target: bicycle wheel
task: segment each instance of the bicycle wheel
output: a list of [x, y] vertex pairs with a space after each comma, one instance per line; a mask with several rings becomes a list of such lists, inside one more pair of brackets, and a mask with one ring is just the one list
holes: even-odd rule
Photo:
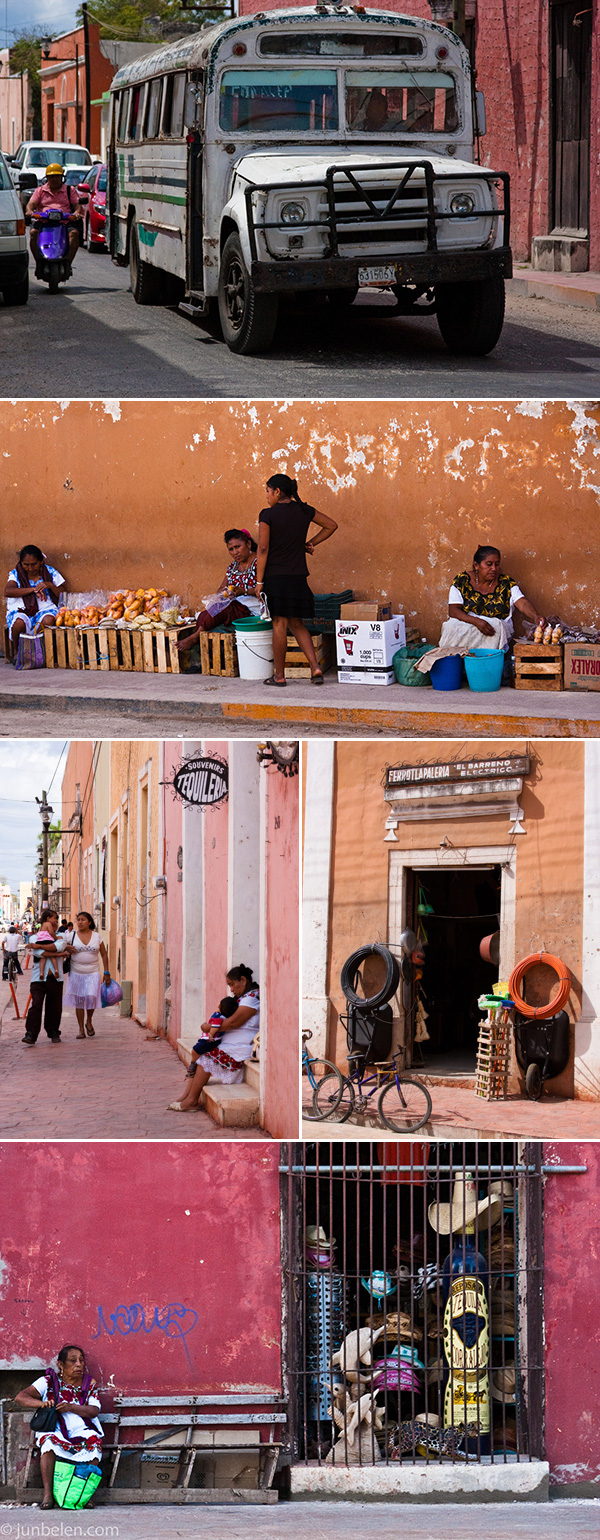
[[[342, 1089], [334, 1107], [318, 1115], [322, 1117], [333, 1117], [338, 1122], [343, 1123], [350, 1117], [355, 1105], [355, 1096], [352, 1084], [346, 1077], [342, 1076]], [[329, 1094], [326, 1080], [316, 1089], [314, 1101], [318, 1106], [324, 1105]]]
[[[302, 1117], [314, 1121], [334, 1114], [332, 1107], [337, 1105], [342, 1096], [343, 1086], [343, 1078], [337, 1066], [326, 1059], [310, 1058], [307, 1065], [303, 1065], [302, 1082]], [[328, 1081], [328, 1105], [323, 1101], [323, 1110], [316, 1109], [314, 1100], [316, 1093], [323, 1081]]]
[[409, 1076], [396, 1077], [383, 1087], [378, 1100], [378, 1113], [382, 1123], [393, 1131], [403, 1133], [414, 1132], [425, 1124], [431, 1115], [432, 1103], [428, 1090], [422, 1082]]

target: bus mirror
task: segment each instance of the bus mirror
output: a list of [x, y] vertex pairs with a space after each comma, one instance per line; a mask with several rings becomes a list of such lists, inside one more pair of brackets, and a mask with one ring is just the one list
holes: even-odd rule
[[486, 114], [484, 93], [481, 91], [476, 91], [476, 110], [477, 132], [479, 137], [484, 137], [486, 134]]
[[193, 129], [196, 125], [196, 121], [198, 98], [198, 87], [189, 80], [186, 86], [184, 109], [184, 129]]

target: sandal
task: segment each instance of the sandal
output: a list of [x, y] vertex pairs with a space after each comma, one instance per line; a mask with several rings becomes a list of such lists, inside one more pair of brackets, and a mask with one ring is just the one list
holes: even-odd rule
[[49, 1499], [44, 1499], [40, 1505], [40, 1510], [48, 1510], [54, 1507], [54, 1498], [47, 1498]]
[[95, 1030], [92, 1025], [86, 1024], [86, 1032], [88, 1037], [95, 1037]]
[[264, 681], [265, 684], [269, 686], [282, 687], [287, 687], [287, 680], [277, 680], [274, 674]]
[[319, 671], [311, 675], [311, 684], [316, 685], [323, 685], [324, 681], [323, 672]]
[[85, 1040], [85, 1031], [81, 1031], [83, 1032], [79, 1032], [76, 1036], [76, 1040]]
[[180, 1101], [175, 1101], [167, 1105], [167, 1110], [175, 1110], [181, 1113], [182, 1109]]

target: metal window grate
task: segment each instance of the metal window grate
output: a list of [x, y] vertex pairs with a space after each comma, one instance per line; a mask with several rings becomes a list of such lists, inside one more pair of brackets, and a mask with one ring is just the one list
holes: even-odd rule
[[[541, 1145], [491, 1144], [339, 1143], [283, 1145], [281, 1166], [286, 1223], [285, 1250], [291, 1456], [296, 1463], [364, 1464], [528, 1461], [543, 1455], [542, 1250], [543, 1167]], [[471, 1247], [462, 1230], [446, 1235], [446, 1211], [454, 1193], [461, 1227], [468, 1216], [469, 1179], [477, 1201]], [[453, 1251], [458, 1272], [450, 1279], [447, 1259]], [[360, 1362], [354, 1348], [360, 1331]]]

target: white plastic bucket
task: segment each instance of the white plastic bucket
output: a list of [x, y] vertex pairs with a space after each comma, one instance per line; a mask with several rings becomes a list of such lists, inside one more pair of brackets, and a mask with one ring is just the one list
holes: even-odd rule
[[244, 630], [236, 629], [236, 639], [240, 678], [264, 680], [272, 675], [274, 662], [273, 643], [273, 628], [255, 630]]

